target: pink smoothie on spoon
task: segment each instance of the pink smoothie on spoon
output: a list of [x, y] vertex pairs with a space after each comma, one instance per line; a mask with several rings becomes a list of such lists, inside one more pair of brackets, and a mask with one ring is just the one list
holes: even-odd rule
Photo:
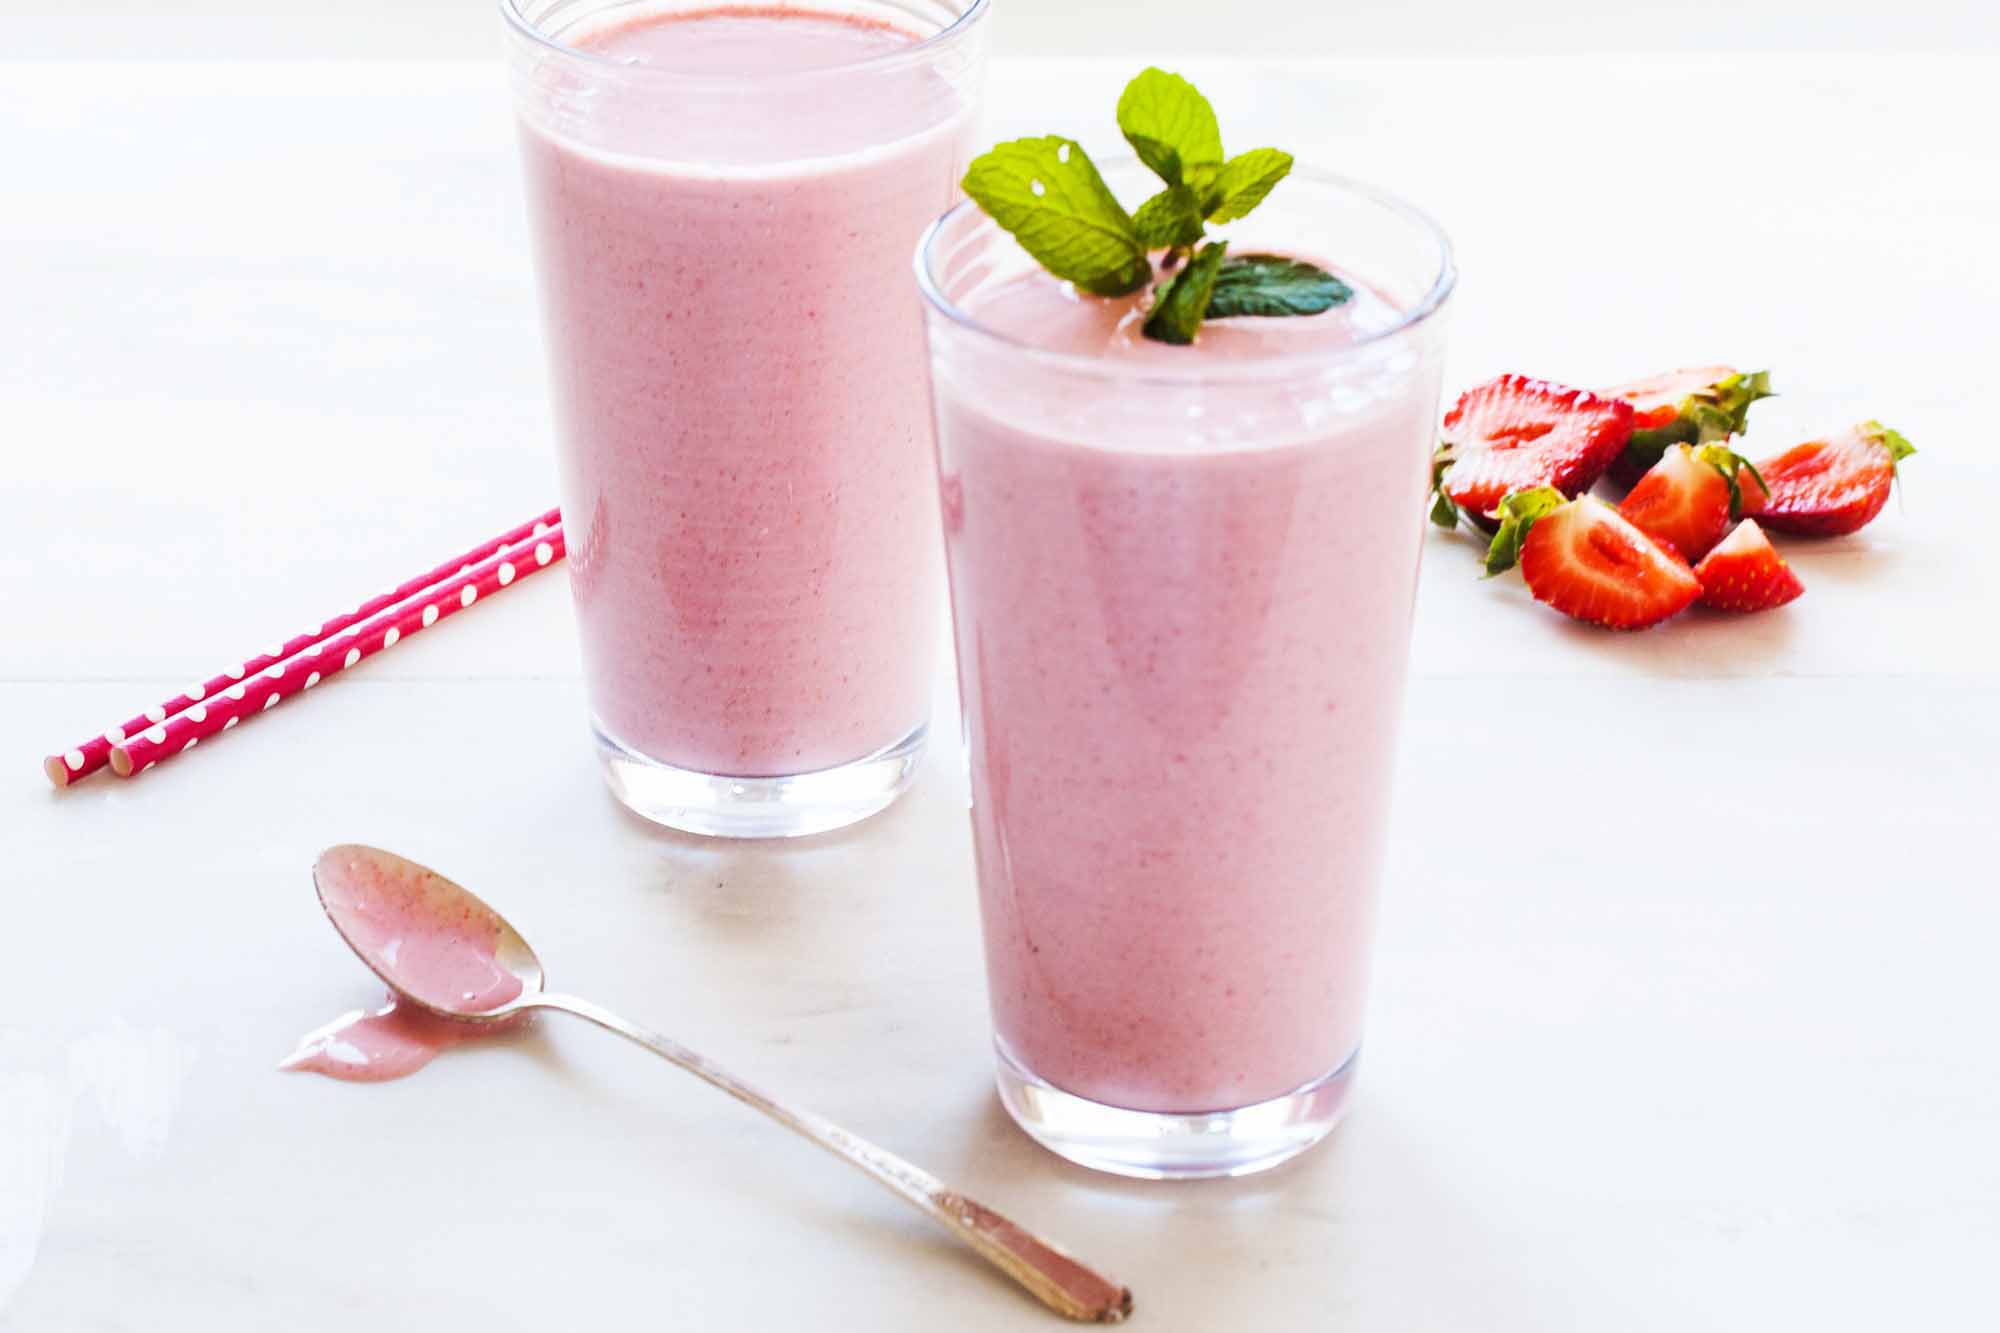
[[1312, 318], [1211, 320], [1191, 348], [1141, 338], [1142, 298], [1089, 298], [1034, 268], [959, 296], [966, 317], [1034, 354], [958, 334], [939, 344], [937, 388], [949, 560], [972, 774], [975, 837], [994, 1023], [1003, 1054], [1027, 1075], [1100, 1105], [1166, 1114], [1236, 1109], [1290, 1094], [1345, 1067], [1358, 1049], [1415, 585], [1439, 368], [1420, 342], [1341, 366], [1342, 354], [1404, 321], [1404, 306], [1350, 274], [1353, 299]]
[[[788, 776], [844, 764], [900, 741], [925, 723], [938, 628], [939, 559], [925, 346], [908, 256], [923, 227], [952, 201], [967, 152], [968, 94], [922, 62], [881, 61], [913, 48], [918, 36], [884, 21], [781, 5], [673, 11], [579, 26], [559, 40], [599, 60], [590, 88], [545, 92], [522, 121], [525, 171], [547, 322], [573, 583], [590, 697], [600, 731], [646, 759], [709, 775]], [[874, 60], [864, 85], [831, 85], [814, 73]]]
[[[437, 1006], [472, 1015], [496, 1009], [520, 996], [524, 987], [501, 954], [511, 937], [501, 920], [423, 866], [363, 849], [336, 847], [321, 855], [313, 873], [324, 910], [353, 949], [374, 971]], [[414, 1074], [446, 1046], [516, 1025], [518, 1018], [481, 1026], [438, 1016], [392, 996], [387, 1006], [374, 1012], [354, 1011], [307, 1035], [279, 1068], [313, 1072], [349, 1081], [378, 1082]]]

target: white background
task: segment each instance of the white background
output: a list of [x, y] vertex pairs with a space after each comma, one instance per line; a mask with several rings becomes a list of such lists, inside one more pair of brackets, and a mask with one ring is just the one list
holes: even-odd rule
[[[998, 54], [1090, 58], [1140, 48], [1159, 53], [1327, 58], [1376, 53], [1453, 52], [1993, 49], [2000, 44], [2000, 7], [1969, 0], [1653, 0], [1124, 0], [996, 0]], [[0, 50], [10, 56], [481, 58], [493, 52], [497, 39], [493, 0], [207, 0], [191, 4], [162, 4], [153, 0], [0, 0], [0, 16], [10, 17]]]
[[[1310, 6], [1227, 4], [1230, 27], [1186, 37], [1164, 3], [1112, 7], [1006, 0], [989, 117], [995, 136], [1074, 126], [1098, 143], [1130, 65], [1188, 50], [1329, 58], [1326, 63], [1182, 62], [1237, 133], [1393, 186], [1433, 209], [1460, 245], [1448, 384], [1518, 369], [1590, 385], [1709, 359], [1771, 366], [1784, 396], [1756, 410], [1751, 452], [1877, 415], [1916, 441], [1899, 501], [1859, 537], [1791, 548], [1807, 597], [1747, 621], [1692, 614], [1643, 636], [1605, 636], [1534, 607], [1518, 579], [1479, 580], [1469, 542], [1428, 536], [1365, 1068], [1351, 1118], [1327, 1145], [1272, 1176], [1171, 1190], [1066, 1169], [1013, 1130], [992, 1099], [963, 772], [946, 726], [908, 799], [870, 825], [798, 846], [728, 847], [659, 833], [618, 812], [592, 772], [565, 580], [541, 576], [141, 780], [50, 792], [34, 762], [268, 637], [541, 509], [551, 494], [547, 406], [506, 105], [488, 0], [373, 0], [201, 21], [142, 4], [69, 3], [0, 25], [0, 56], [231, 56], [213, 65], [0, 64], [0, 1070], [0, 1331], [7, 1333], [544, 1333], [764, 1329], [1053, 1333], [1057, 1326], [863, 1180], [612, 1039], [558, 1020], [395, 1085], [353, 1089], [271, 1069], [299, 1033], [378, 994], [315, 909], [302, 869], [322, 845], [359, 837], [429, 860], [491, 897], [535, 941], [557, 982], [669, 1030], [1069, 1244], [1138, 1290], [1138, 1333], [1986, 1333], [1998, 1327], [2000, 902], [2000, 588], [1991, 311], [2000, 307], [2000, 74], [1992, 23], [1941, 4]], [[1850, 55], [1664, 56], [1678, 48], [1834, 45]], [[1481, 59], [1466, 50], [1596, 47], [1643, 55]], [[395, 65], [255, 64], [257, 56], [397, 56]], [[1952, 45], [1953, 57], [1878, 54], [1899, 44]]]

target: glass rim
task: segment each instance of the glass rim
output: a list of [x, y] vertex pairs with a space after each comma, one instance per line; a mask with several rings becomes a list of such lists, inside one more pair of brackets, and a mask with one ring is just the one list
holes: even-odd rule
[[[959, 327], [995, 345], [1044, 365], [1121, 381], [1178, 385], [1263, 379], [1337, 365], [1425, 323], [1443, 308], [1455, 289], [1458, 275], [1454, 250], [1447, 232], [1427, 213], [1398, 196], [1353, 178], [1311, 168], [1295, 168], [1289, 178], [1363, 198], [1384, 208], [1415, 227], [1436, 245], [1437, 270], [1424, 296], [1393, 323], [1334, 349], [1317, 349], [1243, 361], [1220, 363], [1202, 362], [1185, 373], [1156, 365], [1114, 361], [1101, 356], [1045, 348], [998, 330], [978, 319], [943, 292], [932, 271], [933, 251], [947, 230], [970, 212], [979, 212], [976, 201], [965, 198], [931, 223], [918, 242], [913, 261], [919, 289], [927, 305]], [[1104, 164], [1111, 170], [1142, 167], [1136, 156], [1122, 156]], [[985, 224], [998, 230], [998, 224], [986, 217]]]
[[544, 30], [522, 10], [527, 0], [496, 0], [504, 19], [516, 34], [554, 54], [593, 68], [631, 78], [720, 86], [771, 83], [795, 79], [806, 80], [833, 75], [891, 69], [929, 59], [937, 48], [954, 43], [976, 27], [990, 9], [992, 0], [973, 0], [948, 24], [902, 48], [818, 66], [761, 74], [721, 74], [661, 69], [639, 65], [624, 64], [605, 55], [565, 43]]

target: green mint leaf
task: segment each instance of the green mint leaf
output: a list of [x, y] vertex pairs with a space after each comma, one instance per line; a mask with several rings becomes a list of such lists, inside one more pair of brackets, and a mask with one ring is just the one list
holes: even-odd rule
[[1221, 164], [1224, 159], [1218, 122], [1211, 104], [1192, 84], [1175, 74], [1149, 67], [1128, 83], [1117, 104], [1117, 122], [1122, 133], [1143, 162], [1170, 186], [1184, 184], [1184, 173]]
[[1485, 563], [1487, 577], [1495, 576], [1514, 566], [1518, 561], [1522, 547], [1535, 522], [1569, 501], [1557, 488], [1543, 486], [1506, 495], [1496, 512], [1501, 524], [1489, 547]]
[[1149, 249], [1188, 246], [1200, 241], [1205, 233], [1199, 201], [1194, 190], [1186, 185], [1170, 187], [1145, 201], [1133, 215], [1135, 230], [1141, 243]]
[[1353, 290], [1337, 277], [1305, 261], [1267, 254], [1250, 254], [1229, 259], [1220, 270], [1205, 317], [1212, 319], [1248, 316], [1274, 317], [1315, 315], [1351, 299]]
[[1214, 177], [1204, 195], [1206, 217], [1218, 224], [1241, 219], [1257, 207], [1292, 169], [1294, 158], [1289, 154], [1272, 148], [1259, 148], [1239, 155], [1229, 160]]
[[972, 161], [961, 185], [967, 194], [1052, 274], [1097, 295], [1114, 296], [1137, 291], [1152, 275], [1150, 260], [1133, 223], [1080, 145], [1059, 135], [1002, 142]]
[[1203, 246], [1173, 277], [1159, 296], [1142, 329], [1146, 337], [1171, 344], [1186, 345], [1193, 342], [1210, 300], [1226, 250], [1226, 242], [1213, 242]]

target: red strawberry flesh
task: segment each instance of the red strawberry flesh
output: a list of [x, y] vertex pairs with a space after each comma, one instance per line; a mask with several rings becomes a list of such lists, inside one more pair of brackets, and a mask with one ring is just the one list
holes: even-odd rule
[[1571, 617], [1615, 630], [1646, 629], [1684, 610], [1700, 594], [1700, 585], [1683, 560], [1658, 544], [1604, 502], [1586, 495], [1537, 520], [1523, 544], [1520, 561], [1523, 577], [1536, 599]]
[[1770, 490], [1759, 516], [1768, 529], [1798, 535], [1842, 535], [1858, 531], [1880, 514], [1892, 492], [1898, 458], [1911, 451], [1902, 437], [1870, 421], [1825, 439], [1803, 442], [1757, 466]]
[[1670, 546], [1689, 562], [1701, 559], [1728, 532], [1731, 521], [1731, 495], [1729, 478], [1686, 445], [1675, 445], [1645, 474], [1618, 508], [1620, 513], [1658, 543]]
[[1656, 429], [1670, 424], [1679, 416], [1683, 402], [1691, 396], [1709, 389], [1739, 373], [1732, 367], [1718, 365], [1684, 369], [1629, 382], [1600, 391], [1603, 396], [1624, 401], [1634, 408], [1636, 429]]
[[1507, 494], [1548, 484], [1573, 497], [1594, 483], [1631, 437], [1633, 416], [1630, 405], [1581, 390], [1519, 375], [1505, 375], [1466, 392], [1444, 417], [1443, 448], [1450, 461], [1440, 481], [1444, 491], [1459, 507], [1482, 519], [1491, 514]]
[[1702, 589], [1700, 599], [1704, 605], [1724, 611], [1744, 613], [1767, 610], [1788, 603], [1803, 594], [1803, 585], [1754, 520], [1745, 518], [1694, 570]]

